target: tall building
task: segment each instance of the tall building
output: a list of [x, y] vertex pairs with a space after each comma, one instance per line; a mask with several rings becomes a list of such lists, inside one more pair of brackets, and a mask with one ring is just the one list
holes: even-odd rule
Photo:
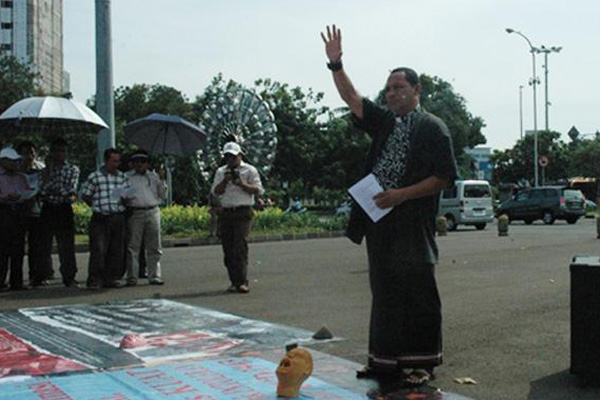
[[62, 93], [65, 89], [63, 71], [63, 30], [62, 26], [63, 0], [0, 0], [0, 54], [15, 56], [23, 62], [31, 64], [40, 77], [38, 84], [45, 93]]

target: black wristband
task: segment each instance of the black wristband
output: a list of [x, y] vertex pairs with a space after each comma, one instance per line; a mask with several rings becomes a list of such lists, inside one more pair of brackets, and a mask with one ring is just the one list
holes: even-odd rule
[[341, 59], [340, 61], [327, 63], [327, 68], [334, 72], [342, 69], [343, 67]]

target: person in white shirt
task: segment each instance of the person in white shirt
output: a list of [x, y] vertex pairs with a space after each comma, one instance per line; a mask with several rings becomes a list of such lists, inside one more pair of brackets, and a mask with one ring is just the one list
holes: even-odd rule
[[218, 199], [221, 206], [221, 211], [219, 221], [219, 229], [224, 255], [224, 262], [228, 272], [231, 284], [226, 291], [232, 292], [249, 293], [249, 287], [247, 275], [248, 255], [248, 237], [251, 227], [253, 216], [253, 207], [255, 200], [255, 196], [261, 195], [264, 191], [257, 168], [241, 160], [243, 154], [239, 143], [229, 142], [223, 146], [223, 152], [226, 163], [216, 171], [211, 191]]
[[155, 172], [148, 170], [149, 162], [149, 154], [144, 150], [138, 150], [131, 155], [130, 159], [133, 169], [127, 172], [128, 181], [135, 193], [127, 206], [130, 215], [127, 222], [126, 286], [133, 286], [137, 284], [136, 272], [139, 268], [139, 261], [140, 249], [143, 242], [147, 255], [148, 280], [151, 285], [163, 285], [160, 261], [162, 255], [161, 236], [161, 224], [159, 204], [164, 201], [166, 193], [166, 185], [163, 179]]

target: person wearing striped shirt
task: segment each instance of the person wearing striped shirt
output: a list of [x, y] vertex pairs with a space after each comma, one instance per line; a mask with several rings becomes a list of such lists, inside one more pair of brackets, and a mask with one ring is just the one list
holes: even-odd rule
[[112, 147], [104, 151], [104, 165], [98, 170], [90, 174], [82, 187], [81, 196], [82, 200], [91, 207], [93, 212], [89, 227], [90, 257], [88, 267], [87, 287], [92, 290], [102, 288], [120, 288], [125, 284], [120, 280], [124, 274], [125, 228], [125, 202], [129, 201], [130, 189], [127, 177], [119, 168], [121, 161], [121, 153]]
[[61, 272], [63, 283], [66, 287], [77, 287], [78, 283], [75, 279], [77, 268], [75, 254], [75, 219], [72, 205], [77, 195], [77, 187], [80, 173], [78, 167], [69, 163], [67, 159], [67, 141], [61, 138], [52, 141], [50, 147], [50, 154], [46, 168], [42, 171], [41, 188], [42, 205], [40, 218], [42, 223], [41, 246], [41, 259], [43, 263], [42, 270], [36, 277], [34, 286], [43, 286], [53, 275], [51, 254], [53, 238], [56, 238]]

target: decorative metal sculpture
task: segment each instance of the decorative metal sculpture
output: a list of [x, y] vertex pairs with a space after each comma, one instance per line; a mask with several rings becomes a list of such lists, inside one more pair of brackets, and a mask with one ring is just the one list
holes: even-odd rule
[[255, 166], [262, 175], [268, 175], [274, 162], [277, 143], [275, 118], [267, 103], [251, 90], [236, 85], [232, 87], [224, 88], [209, 89], [207, 94], [212, 98], [202, 115], [202, 119], [199, 125], [208, 135], [207, 145], [204, 151], [199, 154], [200, 165], [206, 176], [216, 170], [221, 159], [221, 149], [226, 142], [235, 141], [240, 144], [248, 162]]

